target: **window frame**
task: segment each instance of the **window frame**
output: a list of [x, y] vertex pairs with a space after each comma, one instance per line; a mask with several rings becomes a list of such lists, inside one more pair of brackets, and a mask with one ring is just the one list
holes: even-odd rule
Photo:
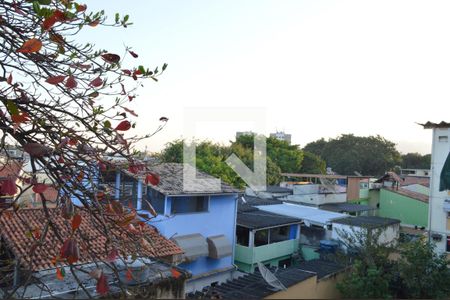
[[[170, 210], [170, 215], [179, 215], [196, 214], [209, 213], [210, 205], [210, 195], [190, 195], [188, 196], [175, 196], [170, 197], [171, 201]], [[187, 198], [198, 198], [196, 197], [201, 197], [205, 198], [206, 202], [206, 209], [202, 211], [182, 212], [174, 212], [173, 209], [174, 205], [174, 200], [178, 199]]]

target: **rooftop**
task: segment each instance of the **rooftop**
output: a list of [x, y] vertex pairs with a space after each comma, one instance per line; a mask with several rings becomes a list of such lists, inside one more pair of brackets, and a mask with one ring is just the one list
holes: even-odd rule
[[4, 161], [0, 160], [0, 180], [3, 178], [12, 176], [13, 177], [17, 177], [19, 176], [22, 169], [22, 162], [17, 160], [9, 159], [7, 160], [9, 161]]
[[[209, 287], [202, 292], [188, 294], [186, 298], [197, 299], [244, 299], [262, 299], [277, 292], [277, 290], [265, 281], [258, 269], [252, 274], [247, 274], [234, 280], [223, 283], [214, 287]], [[288, 288], [292, 286], [317, 275], [318, 279], [343, 271], [347, 267], [332, 262], [317, 260], [312, 260], [307, 262], [303, 262], [296, 266], [289, 267], [285, 269], [279, 269], [275, 273], [273, 267], [271, 270], [275, 276], [284, 286]]]
[[372, 178], [369, 176], [363, 176], [347, 175], [327, 174], [318, 174], [298, 173], [281, 173], [282, 176], [290, 177], [305, 178], [313, 178], [332, 179], [338, 179], [357, 178], [363, 179]]
[[255, 208], [255, 210], [249, 211], [239, 211], [237, 215], [237, 224], [244, 227], [251, 229], [257, 229], [261, 228], [274, 227], [296, 223], [300, 223], [302, 220], [297, 218], [293, 218], [280, 215], [268, 212]]
[[346, 218], [348, 215], [328, 211], [312, 207], [296, 204], [284, 203], [282, 204], [270, 205], [262, 206], [258, 206], [258, 208], [265, 211], [303, 220], [304, 222], [308, 222], [315, 225], [322, 226], [329, 224], [336, 219], [342, 218]]
[[320, 205], [320, 209], [341, 213], [348, 212], [348, 213], [374, 210], [377, 208], [374, 208], [368, 205], [362, 205], [354, 203], [349, 203], [345, 202], [347, 203], [331, 203]]
[[266, 192], [273, 193], [288, 193], [292, 194], [293, 190], [289, 188], [277, 186], [278, 185], [268, 185], [266, 188]]
[[399, 187], [397, 190], [397, 188], [389, 187], [384, 187], [382, 188], [398, 194], [417, 200], [423, 202], [428, 203], [429, 201], [429, 196], [422, 193], [416, 192], [403, 188]]
[[[51, 225], [41, 247], [36, 248], [34, 255], [30, 257], [30, 249], [35, 242], [30, 232], [34, 230], [44, 230], [44, 226], [48, 220], [43, 209], [22, 209], [15, 212], [11, 211], [0, 215], [0, 234], [9, 249], [19, 261], [23, 267], [36, 271], [54, 268], [52, 261], [59, 253], [62, 243], [55, 235], [54, 230], [58, 232], [65, 241], [72, 233], [70, 220], [63, 219], [60, 209], [50, 208], [48, 211], [55, 229]], [[134, 254], [147, 257], [156, 258], [169, 257], [183, 252], [176, 244], [160, 235], [154, 227], [144, 223], [136, 228], [141, 228], [141, 232], [133, 234], [115, 224], [118, 218], [107, 218], [111, 224], [105, 224], [111, 228], [107, 237], [101, 229], [99, 221], [89, 213], [79, 209], [77, 213], [82, 216], [82, 222], [75, 236], [80, 241], [80, 233], [85, 237], [82, 241], [87, 244], [80, 246], [80, 258], [78, 263], [87, 263], [93, 260], [89, 257], [93, 255], [99, 259], [105, 259], [112, 249], [106, 240], [112, 240], [128, 255]], [[135, 245], [142, 237], [148, 241], [148, 245], [136, 249]], [[89, 247], [90, 253], [84, 248]]]
[[[157, 174], [160, 178], [159, 184], [155, 186], [148, 182], [149, 186], [165, 195], [175, 195], [198, 194], [235, 194], [240, 191], [222, 182], [221, 180], [203, 172], [187, 164], [177, 163], [164, 163], [154, 166], [147, 167], [148, 171]], [[209, 179], [209, 181], [197, 182], [184, 182], [184, 169], [185, 167], [189, 174], [196, 174], [196, 179]], [[142, 174], [133, 174], [127, 170], [123, 170], [124, 173], [132, 177], [142, 177]], [[217, 187], [212, 180], [219, 181], [219, 186]]]
[[245, 203], [245, 204], [257, 206], [258, 205], [266, 205], [280, 204], [284, 203], [280, 200], [272, 198], [263, 198], [252, 196], [247, 195], [243, 195], [238, 199], [240, 199], [239, 203]]
[[448, 122], [442, 121], [439, 123], [435, 123], [428, 121], [426, 123], [422, 124], [418, 123], [425, 128], [423, 129], [438, 128], [450, 128], [450, 123]]
[[341, 219], [335, 220], [334, 219], [333, 223], [343, 224], [352, 226], [368, 228], [372, 229], [375, 228], [383, 227], [395, 224], [400, 224], [400, 220], [396, 219], [386, 218], [374, 216], [359, 216], [355, 217], [349, 217]]

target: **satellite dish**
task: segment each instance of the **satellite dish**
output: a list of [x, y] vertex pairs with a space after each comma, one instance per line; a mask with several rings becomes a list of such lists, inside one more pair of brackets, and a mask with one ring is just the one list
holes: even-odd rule
[[283, 290], [281, 291], [286, 291], [287, 289], [275, 275], [267, 268], [260, 262], [257, 263], [260, 272], [264, 280], [272, 287], [278, 291]]

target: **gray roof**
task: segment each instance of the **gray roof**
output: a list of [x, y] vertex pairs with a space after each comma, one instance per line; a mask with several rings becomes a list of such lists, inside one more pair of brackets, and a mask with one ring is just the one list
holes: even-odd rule
[[[220, 194], [236, 194], [240, 191], [222, 182], [221, 180], [203, 172], [198, 170], [187, 164], [177, 163], [163, 163], [158, 165], [148, 167], [149, 171], [153, 172], [160, 176], [160, 180], [159, 184], [155, 186], [149, 183], [148, 184], [149, 186], [165, 195], [184, 195], [201, 194], [205, 195]], [[202, 182], [187, 182], [184, 186], [183, 173], [184, 168], [191, 172], [196, 172], [196, 178], [205, 180]], [[219, 180], [219, 186], [217, 187], [210, 180]]]
[[262, 205], [268, 205], [281, 204], [284, 202], [282, 201], [277, 199], [271, 198], [263, 198], [252, 196], [246, 195], [242, 195], [240, 198], [239, 202], [241, 203], [245, 203], [249, 205], [255, 205], [253, 206]]
[[435, 128], [450, 128], [450, 122], [441, 121], [440, 123], [436, 123], [428, 121], [429, 122], [427, 122], [423, 124], [418, 124], [421, 125], [426, 129]]
[[[247, 274], [241, 277], [213, 287], [206, 288], [201, 292], [191, 293], [187, 295], [187, 299], [206, 299], [210, 298], [219, 299], [262, 299], [277, 292], [274, 288], [267, 283], [262, 277], [258, 269], [252, 274]], [[279, 269], [275, 273], [273, 267], [271, 270], [277, 278], [281, 281], [284, 286], [288, 288], [316, 275], [318, 279], [335, 274], [346, 269], [345, 266], [328, 261], [318, 260], [310, 260], [312, 261], [303, 262], [296, 266], [289, 267], [285, 269]]]
[[276, 227], [289, 224], [296, 223], [300, 223], [301, 221], [300, 219], [283, 216], [276, 214], [268, 212], [263, 211], [256, 208], [253, 210], [249, 210], [245, 211], [239, 210], [237, 216], [237, 224], [244, 227], [251, 229], [255, 229], [271, 227]]
[[362, 205], [354, 203], [327, 203], [329, 204], [324, 204], [319, 207], [321, 209], [340, 213], [347, 212], [351, 213], [352, 212], [358, 212], [374, 210], [377, 209], [367, 205]]
[[266, 187], [266, 192], [273, 193], [287, 193], [292, 194], [293, 192], [293, 190], [289, 188], [282, 187], [274, 185], [270, 185]]
[[399, 224], [400, 220], [396, 219], [379, 217], [375, 216], [360, 216], [356, 217], [350, 217], [334, 220], [331, 222], [334, 223], [343, 224], [352, 226], [368, 228], [374, 228], [383, 227], [395, 224]]

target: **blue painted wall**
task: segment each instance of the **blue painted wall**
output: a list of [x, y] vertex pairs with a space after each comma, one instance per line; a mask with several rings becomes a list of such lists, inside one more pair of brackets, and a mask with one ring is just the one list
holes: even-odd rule
[[[210, 196], [208, 210], [207, 212], [187, 213], [177, 214], [170, 216], [159, 216], [151, 221], [150, 224], [158, 229], [163, 236], [170, 238], [176, 235], [183, 235], [195, 233], [200, 233], [205, 237], [223, 234], [228, 238], [234, 249], [235, 241], [235, 236], [236, 202], [237, 194], [227, 195]], [[195, 276], [204, 273], [233, 266], [234, 257], [230, 256], [219, 259], [213, 259], [206, 257], [202, 257], [193, 262], [181, 264], [180, 267], [187, 269]], [[168, 215], [171, 210], [172, 197], [166, 197], [165, 214]]]

